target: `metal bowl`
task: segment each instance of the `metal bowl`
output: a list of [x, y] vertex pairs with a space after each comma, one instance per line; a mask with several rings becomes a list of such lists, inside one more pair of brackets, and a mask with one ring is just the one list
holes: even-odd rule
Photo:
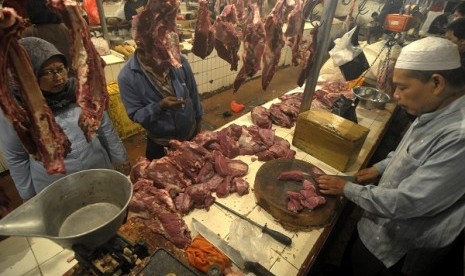
[[363, 86], [359, 86], [352, 89], [352, 90], [356, 96], [359, 100], [359, 104], [367, 109], [371, 109], [375, 108], [380, 109], [384, 109], [386, 104], [390, 101], [390, 96], [382, 91], [378, 89], [370, 87]]
[[52, 183], [40, 193], [16, 209], [0, 221], [0, 235], [27, 236], [34, 236], [48, 238], [65, 248], [71, 249], [76, 245], [83, 246], [88, 249], [92, 249], [104, 243], [112, 237], [123, 223], [126, 216], [128, 205], [132, 196], [132, 185], [127, 176], [113, 170], [101, 169], [90, 169], [68, 175]]

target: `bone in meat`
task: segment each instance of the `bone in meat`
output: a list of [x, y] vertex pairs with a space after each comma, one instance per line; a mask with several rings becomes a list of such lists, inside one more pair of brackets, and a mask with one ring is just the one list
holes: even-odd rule
[[192, 50], [192, 53], [201, 58], [204, 59], [213, 51], [214, 45], [214, 34], [215, 29], [210, 21], [210, 12], [208, 9], [206, 0], [200, 0], [199, 3], [198, 18], [196, 26], [195, 33]]
[[[26, 52], [18, 43], [16, 39], [18, 30], [23, 28], [22, 20], [18, 18], [17, 28], [8, 32], [0, 31], [0, 54], [1, 58], [0, 71], [0, 105], [5, 115], [12, 124], [27, 152], [43, 163], [48, 174], [65, 173], [65, 169], [64, 158], [70, 150], [70, 142], [61, 128], [57, 123], [51, 111], [44, 98], [37, 82], [29, 59]], [[20, 105], [9, 90], [8, 85], [8, 70], [18, 79], [19, 88], [19, 92], [23, 101], [24, 105]]]
[[64, 23], [70, 31], [70, 35], [72, 43], [71, 47], [72, 59], [72, 65], [76, 72], [76, 76], [78, 83], [76, 93], [76, 100], [82, 111], [78, 123], [80, 127], [83, 131], [87, 141], [91, 141], [95, 136], [100, 125], [103, 114], [108, 104], [108, 95], [104, 72], [104, 61], [100, 56], [91, 40], [91, 35], [88, 26], [83, 17], [80, 9], [78, 5], [75, 1], [67, 0], [52, 0], [51, 5], [52, 9], [59, 13]]
[[262, 84], [262, 89], [266, 90], [273, 77], [281, 55], [281, 51], [284, 46], [285, 42], [284, 42], [282, 29], [284, 21], [283, 17], [284, 9], [285, 9], [284, 0], [278, 0], [275, 5], [273, 9], [268, 16], [265, 23], [266, 39], [265, 44], [265, 48], [263, 57]]
[[223, 12], [216, 18], [215, 27], [215, 41], [214, 45], [219, 57], [228, 62], [231, 66], [231, 70], [237, 70], [239, 58], [238, 51], [240, 47], [241, 39], [239, 34], [236, 29], [237, 18], [235, 6], [233, 5], [227, 5], [223, 10]]
[[246, 79], [247, 77], [251, 77], [255, 75], [261, 68], [261, 58], [264, 52], [265, 46], [265, 28], [260, 16], [258, 7], [257, 3], [250, 6], [251, 11], [249, 15], [244, 38], [243, 65], [235, 79], [233, 86], [234, 88], [234, 92], [236, 92]]

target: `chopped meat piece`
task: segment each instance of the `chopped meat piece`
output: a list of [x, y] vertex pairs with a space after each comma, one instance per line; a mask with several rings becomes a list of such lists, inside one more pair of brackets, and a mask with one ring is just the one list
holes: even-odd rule
[[304, 57], [301, 74], [299, 76], [297, 83], [299, 86], [303, 86], [305, 83], [309, 73], [310, 73], [310, 68], [313, 62], [315, 53], [316, 52], [317, 38], [318, 26], [316, 26], [311, 30], [310, 35], [310, 41], [308, 46], [305, 52]]
[[284, 180], [299, 181], [303, 181], [305, 177], [305, 173], [299, 170], [291, 170], [289, 171], [284, 171], [279, 174], [277, 178], [279, 180]]
[[224, 177], [229, 176], [245, 176], [247, 173], [248, 169], [248, 165], [242, 161], [238, 160], [232, 160], [224, 156], [219, 152], [215, 150], [214, 154], [215, 158], [215, 165], [214, 163], [215, 170], [219, 175]]
[[269, 110], [271, 115], [270, 117], [273, 122], [277, 125], [288, 128], [290, 128], [294, 125], [294, 121], [287, 115], [282, 111], [279, 104], [272, 104]]
[[271, 114], [269, 110], [262, 106], [255, 106], [251, 111], [251, 116], [252, 122], [256, 125], [261, 128], [271, 129], [272, 125], [272, 122], [270, 118]]
[[136, 183], [140, 178], [148, 178], [146, 171], [147, 167], [149, 166], [151, 162], [146, 158], [141, 156], [136, 159], [136, 164], [133, 165], [130, 172], [130, 178], [132, 183]]

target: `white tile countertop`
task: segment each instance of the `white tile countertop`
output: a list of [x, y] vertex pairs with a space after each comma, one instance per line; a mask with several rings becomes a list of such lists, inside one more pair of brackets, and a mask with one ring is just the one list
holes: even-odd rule
[[[256, 204], [256, 199], [252, 190], [250, 193], [241, 197], [235, 194], [217, 200], [225, 205], [246, 216], [259, 224], [268, 226], [272, 229], [283, 233], [292, 238], [292, 245], [287, 247], [271, 239], [269, 244], [270, 256], [265, 267], [276, 275], [298, 275], [300, 270], [308, 261], [317, 256], [310, 256], [315, 252], [314, 248], [320, 239], [324, 239], [322, 232], [328, 231], [327, 227], [311, 228], [306, 231], [293, 232], [285, 230], [272, 216]], [[39, 275], [48, 276], [61, 275], [66, 272], [77, 263], [73, 258], [74, 252], [62, 248], [51, 241], [41, 238], [10, 237], [0, 242], [0, 275]], [[351, 174], [358, 170], [366, 161], [379, 141], [388, 123], [394, 108], [394, 104], [388, 104], [387, 110], [367, 110], [361, 107], [357, 107], [357, 112], [359, 124], [371, 129], [365, 142], [357, 162], [351, 166], [347, 174]], [[209, 211], [196, 209], [184, 217], [186, 223], [190, 228], [193, 216], [200, 221], [224, 239], [228, 241], [230, 225], [237, 217], [213, 204]], [[307, 161], [319, 167], [329, 174], [343, 174], [330, 166], [318, 160], [292, 145], [293, 134], [295, 127], [288, 129], [273, 125], [276, 135], [288, 140], [291, 144], [291, 148], [296, 151], [296, 159]], [[264, 162], [260, 161], [254, 161], [253, 156], [239, 156], [238, 158], [249, 165], [248, 174], [244, 177], [250, 184], [252, 189], [257, 171]], [[252, 124], [250, 112], [229, 123], [248, 126]], [[276, 99], [262, 105], [268, 108], [274, 103], [279, 103], [280, 99]], [[297, 88], [287, 93], [303, 92], [303, 88]], [[193, 229], [192, 236], [194, 237], [196, 233]]]

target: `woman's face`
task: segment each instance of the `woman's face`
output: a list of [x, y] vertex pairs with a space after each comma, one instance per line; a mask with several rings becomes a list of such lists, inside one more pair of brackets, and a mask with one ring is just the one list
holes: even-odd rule
[[39, 73], [39, 86], [42, 91], [53, 93], [58, 93], [63, 91], [68, 80], [68, 71], [61, 58], [59, 57], [53, 57], [44, 63], [42, 68]]

